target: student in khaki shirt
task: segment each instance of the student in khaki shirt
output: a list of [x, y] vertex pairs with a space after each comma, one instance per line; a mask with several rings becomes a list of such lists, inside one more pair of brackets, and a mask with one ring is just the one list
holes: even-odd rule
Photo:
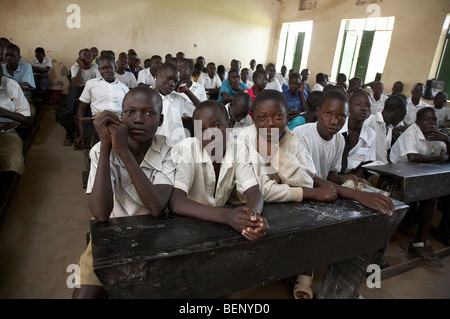
[[[230, 122], [226, 108], [222, 103], [212, 100], [208, 100], [199, 104], [195, 110], [193, 116], [195, 123], [195, 138], [186, 138], [175, 145], [172, 150], [172, 159], [176, 167], [174, 189], [169, 206], [171, 211], [178, 214], [203, 220], [227, 224], [231, 226], [249, 240], [255, 240], [264, 236], [268, 229], [267, 221], [259, 215], [263, 207], [263, 199], [251, 166], [248, 162], [248, 155], [244, 153], [245, 147], [237, 147], [237, 140], [228, 137], [227, 129], [230, 129]], [[246, 205], [234, 208], [223, 208], [234, 189], [246, 196]]]

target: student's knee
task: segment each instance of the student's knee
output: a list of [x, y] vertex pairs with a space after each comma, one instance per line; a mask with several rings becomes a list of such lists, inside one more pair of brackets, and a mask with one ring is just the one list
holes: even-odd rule
[[72, 295], [72, 299], [108, 299], [109, 297], [106, 291], [102, 286], [86, 285], [81, 285], [80, 288], [75, 288]]

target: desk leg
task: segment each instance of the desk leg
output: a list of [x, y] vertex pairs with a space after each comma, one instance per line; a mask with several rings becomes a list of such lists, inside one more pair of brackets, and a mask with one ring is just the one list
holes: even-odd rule
[[336, 263], [329, 265], [320, 290], [317, 296], [318, 299], [353, 299], [357, 297], [359, 288], [366, 275], [367, 266], [372, 263], [375, 259], [379, 259], [374, 255], [379, 253], [378, 251], [371, 254], [364, 254]]

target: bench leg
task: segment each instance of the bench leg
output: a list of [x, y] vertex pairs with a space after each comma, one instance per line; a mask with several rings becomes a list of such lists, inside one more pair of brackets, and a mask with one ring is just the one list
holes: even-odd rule
[[317, 297], [319, 299], [353, 299], [357, 297], [359, 288], [366, 275], [367, 266], [373, 262], [374, 258], [373, 254], [365, 254], [329, 265]]

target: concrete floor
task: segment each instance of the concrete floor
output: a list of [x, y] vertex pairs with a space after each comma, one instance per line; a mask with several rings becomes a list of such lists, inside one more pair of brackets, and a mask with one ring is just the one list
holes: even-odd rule
[[[68, 288], [67, 282], [71, 283], [71, 265], [76, 264], [85, 248], [85, 235], [89, 230], [89, 220], [91, 216], [88, 209], [85, 191], [82, 186], [82, 172], [85, 168], [84, 152], [62, 145], [65, 134], [61, 126], [56, 123], [53, 108], [46, 105], [40, 130], [26, 156], [26, 171], [19, 181], [16, 192], [0, 229], [0, 299], [66, 299], [71, 298], [72, 289]], [[422, 266], [382, 281], [381, 288], [368, 288], [364, 282], [361, 286], [360, 293], [366, 299], [420, 299], [450, 298], [450, 256], [443, 258], [446, 267], [438, 269]], [[282, 282], [275, 282], [267, 285], [246, 289], [223, 298], [292, 299], [292, 294]], [[392, 266], [407, 260], [406, 249], [412, 238], [399, 233], [397, 241], [391, 240], [385, 254], [385, 258]], [[313, 286], [315, 294], [319, 291], [325, 269], [316, 269]], [[431, 238], [435, 251], [446, 248], [443, 244]]]

